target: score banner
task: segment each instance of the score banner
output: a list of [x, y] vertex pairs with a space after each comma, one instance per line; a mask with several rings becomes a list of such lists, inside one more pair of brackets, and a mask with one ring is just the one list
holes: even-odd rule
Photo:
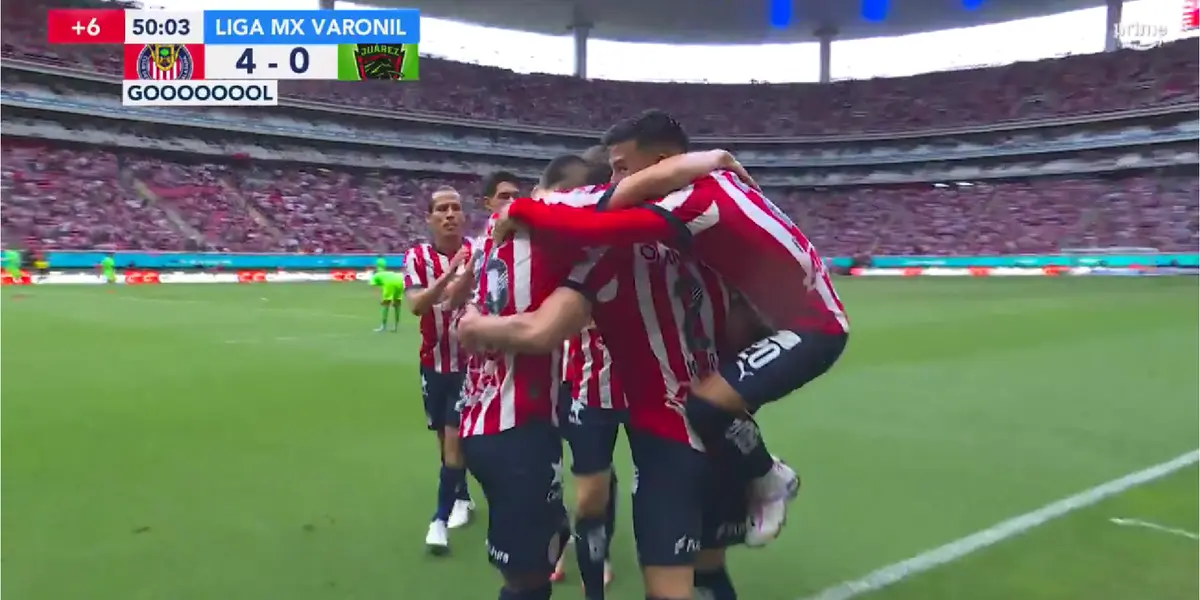
[[419, 79], [419, 49], [417, 44], [352, 44], [297, 46], [260, 46], [183, 44], [127, 44], [124, 48], [124, 80], [163, 81], [216, 79], [235, 80], [328, 80], [347, 81], [380, 80], [406, 81]]
[[420, 14], [418, 10], [197, 11], [66, 9], [48, 11], [48, 39], [53, 44], [122, 44], [124, 48], [124, 104], [144, 106], [230, 106], [277, 105], [278, 80], [362, 81], [367, 80], [409, 81], [419, 79]]

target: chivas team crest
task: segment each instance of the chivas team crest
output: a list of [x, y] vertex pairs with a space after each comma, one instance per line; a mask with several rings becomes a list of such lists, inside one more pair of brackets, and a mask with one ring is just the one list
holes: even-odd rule
[[403, 44], [356, 44], [354, 54], [360, 78], [364, 80], [401, 80], [403, 76], [403, 69], [406, 52]]
[[138, 78], [144, 80], [192, 80], [194, 66], [193, 56], [184, 45], [174, 44], [147, 44], [138, 55], [137, 64], [137, 70]]

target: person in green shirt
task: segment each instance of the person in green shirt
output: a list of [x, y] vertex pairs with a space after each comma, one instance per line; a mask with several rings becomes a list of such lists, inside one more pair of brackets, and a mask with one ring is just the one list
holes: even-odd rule
[[21, 277], [22, 256], [20, 251], [14, 248], [10, 248], [4, 252], [4, 257], [5, 267], [9, 275], [15, 280], [19, 281]]
[[383, 270], [376, 270], [371, 279], [371, 285], [381, 287], [382, 291], [381, 307], [382, 305], [381, 324], [375, 331], [382, 332], [387, 330], [389, 307], [394, 314], [393, 332], [397, 332], [405, 287], [404, 276], [399, 273]]
[[117, 281], [115, 269], [115, 259], [114, 254], [110, 253], [102, 259], [101, 264], [102, 273], [108, 284], [115, 284]]

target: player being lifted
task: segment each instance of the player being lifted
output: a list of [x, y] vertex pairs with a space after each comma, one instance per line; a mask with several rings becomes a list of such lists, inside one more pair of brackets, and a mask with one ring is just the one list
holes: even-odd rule
[[616, 181], [632, 178], [613, 192], [612, 207], [632, 206], [673, 189], [681, 188], [635, 209], [597, 213], [525, 201], [512, 204], [508, 216], [581, 245], [596, 245], [664, 241], [683, 249], [726, 278], [770, 325], [757, 342], [690, 390], [685, 407], [690, 423], [706, 442], [738, 452], [744, 472], [753, 479], [754, 503], [746, 543], [760, 546], [778, 535], [786, 518], [787, 505], [800, 485], [795, 472], [769, 454], [756, 422], [751, 418], [764, 404], [782, 398], [826, 372], [840, 356], [848, 339], [849, 326], [846, 314], [817, 251], [798, 228], [757, 189], [727, 171], [715, 170], [723, 164], [711, 154], [686, 155], [689, 137], [675, 120], [662, 111], [648, 111], [639, 117], [618, 123], [604, 135]]
[[463, 208], [459, 194], [452, 188], [444, 187], [435, 191], [430, 201], [428, 218], [431, 241], [418, 244], [408, 251], [405, 258], [404, 293], [412, 313], [420, 318], [421, 343], [420, 366], [422, 393], [428, 428], [437, 434], [440, 462], [436, 508], [427, 533], [426, 545], [432, 552], [440, 554], [449, 550], [448, 529], [467, 524], [472, 508], [459, 436], [458, 402], [461, 396], [468, 357], [451, 330], [451, 318], [455, 311], [448, 299], [450, 289], [459, 269], [471, 255], [471, 242], [463, 237]]

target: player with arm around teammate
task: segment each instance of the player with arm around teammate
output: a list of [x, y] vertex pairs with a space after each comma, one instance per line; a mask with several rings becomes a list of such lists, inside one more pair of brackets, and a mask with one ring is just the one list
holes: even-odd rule
[[[498, 597], [508, 600], [544, 600], [552, 594], [550, 576], [571, 531], [562, 498], [562, 441], [555, 425], [555, 405], [561, 383], [561, 343], [539, 352], [513, 352], [482, 347], [473, 348], [481, 364], [472, 377], [472, 389], [463, 412], [461, 431], [467, 464], [487, 496], [489, 513], [488, 558], [501, 572], [505, 581]], [[463, 312], [510, 316], [536, 310], [567, 276], [582, 252], [532, 243], [528, 235], [518, 234], [503, 242], [487, 239], [474, 267], [477, 283], [473, 301]], [[567, 200], [583, 195], [564, 194]]]
[[828, 371], [840, 356], [848, 339], [849, 321], [817, 251], [794, 224], [758, 190], [727, 171], [706, 172], [718, 164], [701, 168], [699, 179], [687, 154], [688, 137], [676, 121], [661, 111], [649, 111], [639, 117], [619, 123], [604, 136], [616, 180], [628, 179], [615, 188], [611, 201], [620, 207], [685, 184], [679, 189], [635, 209], [597, 213], [525, 202], [513, 203], [509, 215], [539, 229], [584, 245], [662, 241], [688, 250], [694, 257], [727, 278], [768, 325], [757, 342], [692, 389], [686, 406], [689, 419], [699, 435], [711, 444], [720, 444], [742, 458], [742, 469], [753, 479], [754, 507], [746, 543], [760, 546], [777, 536], [786, 520], [787, 504], [795, 495], [800, 483], [793, 470], [769, 454], [756, 422], [750, 417], [764, 405], [787, 395]]
[[463, 216], [461, 199], [453, 188], [440, 188], [431, 198], [427, 220], [430, 228], [431, 241], [417, 244], [406, 253], [404, 287], [411, 313], [420, 318], [421, 343], [420, 354], [421, 389], [428, 428], [437, 433], [440, 461], [436, 507], [427, 532], [426, 545], [436, 555], [449, 550], [448, 529], [467, 524], [473, 506], [470, 499], [458, 430], [459, 420], [458, 406], [463, 390], [468, 354], [458, 343], [451, 326], [455, 308], [446, 302], [447, 291], [458, 274], [459, 268], [470, 257], [471, 245], [462, 235]]
[[[682, 406], [692, 379], [706, 375], [719, 363], [717, 348], [735, 342], [729, 338], [726, 321], [733, 296], [716, 275], [661, 243], [593, 250], [590, 259], [580, 262], [567, 281], [535, 311], [509, 317], [487, 316], [468, 311], [459, 324], [463, 343], [534, 353], [558, 346], [592, 317], [606, 340], [618, 377], [631, 384], [626, 389], [630, 416], [629, 439], [635, 464], [634, 527], [648, 600], [690, 600], [698, 587], [723, 600], [736, 597], [724, 565], [724, 547], [740, 543], [749, 509], [745, 490], [722, 476], [712, 482], [709, 461], [687, 423]], [[599, 202], [601, 194], [594, 194], [592, 204]]]

